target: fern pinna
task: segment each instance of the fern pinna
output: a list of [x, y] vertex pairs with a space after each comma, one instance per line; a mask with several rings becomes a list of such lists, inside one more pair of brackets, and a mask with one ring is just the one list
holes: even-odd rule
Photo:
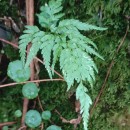
[[[90, 84], [90, 86], [92, 86], [95, 79], [95, 76], [94, 71], [98, 72], [97, 68], [92, 58], [91, 59], [91, 55], [94, 55], [102, 59], [104, 59], [96, 52], [97, 48], [96, 45], [87, 37], [81, 34], [81, 31], [98, 30], [105, 30], [105, 28], [102, 28], [98, 27], [85, 23], [80, 22], [79, 20], [71, 19], [59, 20], [65, 15], [62, 13], [60, 13], [62, 9], [61, 2], [62, 4], [62, 0], [52, 0], [48, 3], [41, 7], [41, 13], [36, 15], [38, 16], [40, 25], [44, 28], [44, 31], [42, 31], [36, 26], [26, 26], [26, 30], [25, 30], [23, 35], [20, 38], [19, 45], [20, 49], [21, 59], [26, 68], [27, 67], [28, 67], [31, 61], [36, 55], [39, 50], [40, 50], [44, 60], [45, 66], [47, 70], [50, 77], [51, 79], [53, 74], [49, 67], [55, 68], [55, 64], [59, 59], [60, 63], [60, 68], [62, 71], [64, 78], [67, 83], [68, 87], [68, 91], [72, 85], [76, 82], [79, 84], [76, 90], [76, 97], [80, 102], [81, 107], [80, 108], [80, 112], [82, 115], [84, 127], [85, 130], [87, 130], [87, 127], [89, 115], [89, 108], [92, 102], [91, 99], [87, 93], [87, 88], [83, 85], [83, 81], [87, 80]], [[26, 46], [27, 46], [30, 41], [32, 44], [30, 51], [26, 60], [25, 59]], [[53, 52], [53, 59], [51, 59], [51, 55]], [[49, 62], [52, 61], [52, 64]]]

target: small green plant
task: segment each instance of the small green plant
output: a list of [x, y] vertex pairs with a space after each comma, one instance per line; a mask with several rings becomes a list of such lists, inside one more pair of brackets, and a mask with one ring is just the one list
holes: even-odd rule
[[21, 110], [16, 110], [14, 114], [16, 118], [17, 117], [21, 117], [22, 115], [22, 114]]
[[30, 110], [26, 113], [25, 117], [25, 121], [26, 125], [30, 127], [30, 128], [34, 128], [39, 126], [40, 125], [42, 120], [41, 117], [40, 113], [38, 111], [34, 110]]
[[22, 82], [27, 81], [30, 77], [30, 68], [29, 67], [25, 68], [24, 67], [22, 63], [23, 62], [19, 60], [15, 60], [17, 61], [10, 62], [8, 66], [8, 72], [7, 73], [10, 78], [17, 82]]
[[50, 126], [45, 130], [63, 130], [61, 128], [55, 125], [52, 125]]
[[[90, 96], [87, 93], [88, 91], [83, 82], [87, 80], [91, 87], [92, 87], [95, 80], [95, 71], [98, 72], [98, 70], [95, 64], [91, 55], [97, 56], [98, 58], [103, 59], [97, 52], [97, 48], [96, 44], [87, 37], [83, 35], [83, 31], [98, 30], [102, 31], [107, 28], [103, 28], [80, 22], [79, 20], [71, 19], [67, 19], [61, 20], [65, 13], [61, 13], [62, 9], [62, 0], [52, 0], [47, 4], [46, 4], [40, 8], [41, 13], [36, 15], [38, 16], [40, 25], [42, 26], [44, 31], [42, 31], [36, 26], [26, 26], [26, 30], [24, 31], [22, 36], [20, 36], [19, 46], [20, 50], [21, 61], [15, 62], [14, 65], [9, 65], [8, 70], [8, 75], [13, 79], [18, 82], [24, 81], [29, 79], [29, 65], [40, 49], [44, 61], [45, 67], [51, 79], [54, 72], [50, 70], [51, 66], [53, 71], [55, 67], [55, 63], [59, 61], [61, 71], [68, 86], [67, 91], [73, 86], [75, 82], [78, 84], [76, 91], [76, 99], [80, 101], [80, 114], [82, 114], [84, 129], [87, 130], [89, 113], [89, 108], [92, 103]], [[27, 111], [25, 121], [28, 127], [34, 128], [41, 124], [41, 117], [38, 112], [34, 110]], [[38, 94], [38, 90], [33, 83], [29, 83], [24, 85], [22, 91], [24, 96], [30, 99], [35, 98]], [[42, 112], [42, 118], [47, 120], [50, 119], [51, 115], [49, 112]], [[32, 44], [29, 54], [26, 59], [26, 46], [31, 42]], [[61, 130], [61, 128], [53, 125], [49, 127], [48, 126], [47, 130]], [[14, 66], [18, 66], [19, 63], [21, 67], [17, 70]], [[27, 76], [23, 74], [27, 69]], [[32, 91], [32, 93], [29, 92]]]
[[25, 97], [29, 99], [33, 99], [37, 97], [38, 95], [39, 89], [37, 87], [35, 83], [28, 83], [24, 85], [22, 89], [22, 92], [24, 96]]
[[43, 111], [42, 114], [42, 119], [47, 120], [49, 120], [51, 117], [51, 112], [49, 111]]
[[8, 126], [5, 126], [1, 129], [4, 130], [8, 130], [9, 129]]

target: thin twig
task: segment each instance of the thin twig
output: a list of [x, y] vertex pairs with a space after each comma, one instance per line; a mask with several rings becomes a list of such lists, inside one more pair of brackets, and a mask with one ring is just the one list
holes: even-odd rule
[[128, 23], [127, 28], [125, 34], [117, 49], [113, 58], [110, 64], [105, 78], [103, 84], [99, 93], [95, 100], [93, 107], [90, 109], [90, 118], [92, 115], [93, 111], [97, 104], [101, 96], [102, 95], [106, 85], [106, 83], [109, 77], [111, 71], [114, 64], [114, 60], [116, 56], [124, 42], [128, 33], [129, 28], [129, 24]]
[[9, 21], [9, 19], [5, 18], [0, 18], [0, 20]]
[[0, 86], [2, 84], [7, 80], [7, 76], [5, 77], [4, 78], [0, 83]]
[[0, 85], [0, 89], [1, 88], [9, 86], [12, 86], [20, 84], [23, 84], [31, 82], [38, 83], [36, 82], [41, 82], [54, 81], [65, 81], [62, 79], [43, 79], [39, 80], [35, 80], [23, 82], [17, 83], [11, 83], [3, 85]]
[[41, 110], [44, 111], [44, 110], [41, 103], [39, 96], [37, 97], [39, 105]]
[[45, 129], [44, 128], [44, 124], [42, 122], [41, 124], [41, 130]]
[[3, 122], [5, 123], [0, 123], [0, 127], [3, 127], [4, 126], [16, 124], [16, 122]]
[[63, 123], [70, 123], [70, 121], [69, 121], [63, 117], [62, 116], [58, 110], [56, 108], [55, 111], [60, 117], [60, 119], [61, 119]]
[[18, 129], [19, 130], [21, 130], [27, 127], [28, 126], [23, 126]]
[[[23, 110], [22, 114], [23, 112], [21, 122], [21, 127], [24, 127], [25, 125], [25, 115], [27, 111], [28, 107], [29, 100], [26, 98], [24, 98], [23, 103]], [[23, 128], [26, 129], [26, 128], [27, 127]]]
[[[33, 25], [34, 23], [34, 0], [26, 0], [26, 7], [27, 17], [26, 15], [27, 20], [27, 24], [29, 25]], [[24, 119], [25, 121], [25, 116], [28, 109], [29, 99], [25, 98], [24, 97], [23, 107], [23, 111], [21, 123], [21, 126], [25, 126], [25, 122]], [[33, 81], [35, 76], [33, 75], [35, 75], [34, 64], [34, 60], [32, 60], [30, 64], [31, 75], [30, 80]], [[27, 57], [29, 52], [30, 51], [31, 45], [30, 43], [27, 47]], [[26, 130], [26, 126], [25, 128], [22, 129]]]

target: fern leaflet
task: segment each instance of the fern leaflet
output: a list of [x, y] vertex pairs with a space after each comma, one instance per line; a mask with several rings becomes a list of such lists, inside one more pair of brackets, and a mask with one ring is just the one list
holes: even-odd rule
[[[39, 31], [38, 27], [34, 26], [26, 26], [27, 29], [23, 32], [26, 33], [19, 38], [20, 39], [19, 43], [20, 53], [21, 59], [23, 63], [24, 64], [25, 64], [26, 50], [27, 45], [32, 41], [33, 37], [33, 35]], [[30, 62], [33, 58], [34, 58], [35, 57], [31, 58]]]
[[69, 26], [73, 26], [77, 28], [79, 30], [87, 31], [92, 30], [102, 30], [100, 31], [105, 30], [108, 28], [103, 28], [92, 25], [85, 23], [80, 22], [79, 20], [71, 19], [65, 19], [67, 20], [63, 20], [59, 23], [59, 27], [67, 26], [65, 27]]
[[41, 48], [40, 46], [42, 57], [43, 55], [45, 66], [48, 72], [50, 77], [52, 78], [52, 74], [50, 68], [51, 53], [52, 50], [55, 43], [54, 41], [54, 37], [51, 33], [50, 35], [46, 35], [41, 39], [42, 43]]
[[40, 10], [42, 11], [40, 12], [42, 13], [38, 14], [37, 15], [39, 19], [39, 23], [40, 23], [42, 27], [49, 28], [53, 27], [51, 26], [56, 26], [57, 23], [60, 18], [64, 16], [64, 15], [63, 13], [59, 13], [62, 9], [63, 7], [61, 5], [62, 0], [59, 0], [55, 1], [51, 1], [47, 4], [44, 5], [46, 6], [42, 6]]
[[87, 90], [85, 86], [83, 86], [82, 82], [81, 82], [76, 90], [76, 97], [78, 101], [79, 99], [80, 103], [80, 112], [82, 115], [84, 127], [85, 130], [89, 130], [87, 129], [88, 125], [89, 115], [89, 110], [90, 106], [92, 103], [92, 101], [90, 97], [86, 92], [87, 92]]

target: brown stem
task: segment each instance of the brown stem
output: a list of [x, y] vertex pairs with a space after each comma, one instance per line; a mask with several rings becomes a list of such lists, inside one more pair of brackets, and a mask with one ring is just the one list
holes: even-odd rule
[[40, 108], [43, 112], [44, 110], [41, 103], [39, 96], [37, 97], [39, 104]]
[[[27, 19], [27, 24], [29, 25], [33, 25], [34, 23], [34, 0], [26, 0], [26, 9], [27, 17], [26, 15]], [[24, 98], [23, 109], [23, 113], [21, 122], [21, 126], [22, 126], [26, 125], [24, 124], [25, 116], [26, 112], [27, 112], [29, 100], [26, 98]], [[30, 80], [33, 81], [34, 79], [35, 70], [34, 72], [34, 66], [33, 59], [31, 63], [30, 62], [31, 75]], [[27, 55], [31, 47], [31, 43], [29, 46], [28, 44], [27, 53]], [[22, 129], [26, 130], [26, 126], [25, 128]]]
[[16, 124], [16, 122], [7, 122], [3, 123], [0, 123], [0, 128], [4, 126]]
[[31, 82], [37, 83], [41, 82], [54, 81], [65, 81], [62, 79], [42, 79], [40, 80], [35, 80], [23, 82], [17, 83], [11, 83], [3, 85], [0, 85], [0, 88], [6, 87], [9, 86], [7, 87], [12, 86], [20, 84], [23, 84]]
[[[24, 98], [23, 105], [23, 112], [21, 122], [21, 127], [24, 127], [25, 125], [24, 121], [25, 119], [25, 115], [27, 111], [28, 107], [29, 100], [26, 98]], [[24, 130], [27, 128], [25, 126]]]
[[20, 127], [18, 130], [22, 130], [27, 127], [25, 126]]
[[105, 78], [103, 84], [99, 93], [95, 100], [93, 107], [90, 109], [90, 118], [92, 115], [93, 111], [97, 104], [99, 100], [105, 89], [106, 83], [109, 77], [111, 71], [114, 64], [114, 60], [116, 56], [121, 48], [125, 40], [128, 33], [129, 28], [129, 24], [128, 23], [127, 28], [125, 34], [117, 49], [113, 58], [113, 59], [110, 64]]
[[14, 47], [15, 48], [20, 49], [17, 47], [19, 46], [14, 43], [8, 41], [1, 38], [0, 37], [0, 41], [1, 41]]

